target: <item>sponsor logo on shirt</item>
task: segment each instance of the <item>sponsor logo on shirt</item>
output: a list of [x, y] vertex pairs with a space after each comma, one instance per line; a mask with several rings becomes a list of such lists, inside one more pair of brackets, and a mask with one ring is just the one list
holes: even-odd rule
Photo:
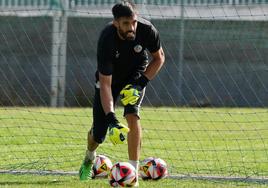
[[134, 45], [134, 50], [136, 53], [140, 53], [142, 50], [142, 46], [138, 44], [135, 46]]

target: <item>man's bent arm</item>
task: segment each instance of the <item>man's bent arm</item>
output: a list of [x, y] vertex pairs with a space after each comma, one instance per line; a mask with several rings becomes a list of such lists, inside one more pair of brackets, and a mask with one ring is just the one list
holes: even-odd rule
[[114, 103], [113, 99], [111, 86], [112, 82], [112, 76], [110, 75], [107, 76], [100, 73], [99, 74], [100, 90], [100, 94], [102, 106], [106, 115], [107, 114], [110, 112], [114, 112]]
[[152, 61], [151, 61], [146, 69], [146, 72], [145, 70], [144, 74], [149, 80], [152, 80], [157, 74], [161, 68], [164, 63], [165, 59], [165, 56], [162, 48], [162, 46], [159, 50], [153, 53], [151, 53], [152, 57]]

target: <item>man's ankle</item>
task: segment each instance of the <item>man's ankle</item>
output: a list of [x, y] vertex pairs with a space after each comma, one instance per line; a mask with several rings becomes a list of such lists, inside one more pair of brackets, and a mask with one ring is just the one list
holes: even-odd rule
[[86, 150], [86, 155], [85, 156], [84, 163], [87, 165], [92, 164], [96, 157], [96, 151], [95, 150], [93, 151]]

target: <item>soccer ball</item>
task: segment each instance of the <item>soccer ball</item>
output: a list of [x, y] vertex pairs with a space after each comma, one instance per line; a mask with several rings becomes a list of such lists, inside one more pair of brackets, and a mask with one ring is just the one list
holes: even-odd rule
[[141, 162], [140, 169], [140, 174], [142, 179], [145, 180], [149, 179], [156, 180], [166, 177], [168, 172], [167, 169], [167, 165], [165, 161], [159, 158], [157, 158], [149, 157]]
[[113, 187], [121, 186], [122, 187], [130, 187], [135, 185], [137, 181], [137, 176], [135, 168], [129, 163], [127, 162], [119, 162], [115, 164], [114, 164], [110, 172], [109, 177], [108, 175], [110, 185]]
[[112, 164], [111, 160], [107, 157], [103, 155], [97, 155], [94, 163], [92, 168], [93, 170], [92, 178], [100, 177], [104, 177], [108, 176], [108, 174], [111, 168], [112, 168]]

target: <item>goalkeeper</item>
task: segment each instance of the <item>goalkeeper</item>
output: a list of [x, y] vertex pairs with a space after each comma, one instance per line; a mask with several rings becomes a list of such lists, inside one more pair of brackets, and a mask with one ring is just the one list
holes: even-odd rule
[[[93, 124], [88, 134], [88, 142], [86, 155], [79, 172], [80, 178], [82, 180], [90, 179], [92, 171], [91, 167], [96, 155], [96, 149], [105, 139], [107, 131], [111, 141], [114, 144], [121, 144], [127, 139], [129, 162], [138, 170], [141, 142], [141, 130], [139, 110], [141, 105], [147, 83], [159, 72], [164, 62], [164, 53], [161, 46], [158, 30], [148, 21], [137, 16], [134, 4], [127, 1], [123, 1], [113, 6], [112, 11], [114, 18], [112, 22], [107, 24], [101, 33], [98, 41], [97, 54], [97, 65], [95, 91], [95, 95], [93, 105]], [[121, 124], [118, 120], [115, 114], [115, 103], [119, 97], [124, 107], [124, 115], [128, 126]], [[148, 52], [151, 54], [151, 61], [149, 61]]]

